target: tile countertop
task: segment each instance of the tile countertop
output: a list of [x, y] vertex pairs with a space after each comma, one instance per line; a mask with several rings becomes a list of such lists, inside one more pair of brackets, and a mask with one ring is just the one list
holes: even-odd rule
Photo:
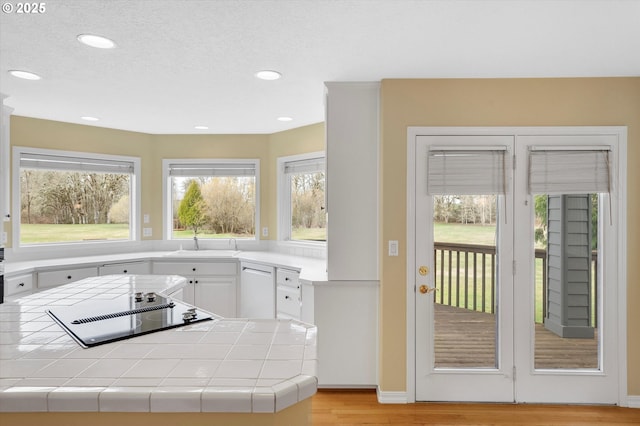
[[317, 390], [316, 326], [290, 320], [262, 319], [225, 319], [216, 317], [214, 321], [207, 321], [84, 349], [69, 337], [44, 311], [47, 307], [69, 305], [87, 300], [111, 299], [137, 291], [153, 291], [167, 295], [187, 284], [180, 276], [139, 275], [111, 275], [89, 278], [40, 292], [0, 305], [0, 412], [188, 412], [275, 413], [312, 396]]
[[59, 258], [44, 260], [18, 261], [5, 261], [5, 275], [14, 275], [32, 272], [42, 269], [68, 267], [97, 266], [113, 263], [125, 262], [158, 260], [162, 261], [215, 259], [219, 260], [230, 259], [268, 264], [272, 266], [293, 269], [300, 272], [300, 278], [310, 283], [327, 281], [326, 260], [265, 251], [199, 250], [201, 251], [179, 250], [177, 251], [155, 251], [76, 257]]

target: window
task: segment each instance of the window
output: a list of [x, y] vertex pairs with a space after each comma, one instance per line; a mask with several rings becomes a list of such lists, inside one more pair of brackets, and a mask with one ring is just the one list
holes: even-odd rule
[[259, 226], [259, 160], [244, 159], [240, 160], [162, 160], [165, 179], [165, 209], [166, 239], [191, 239], [195, 237], [199, 239], [256, 239], [256, 230]]
[[280, 241], [301, 242], [326, 242], [326, 232], [327, 216], [324, 208], [325, 198], [325, 160], [323, 151], [315, 153], [279, 158], [278, 163], [279, 195], [279, 237]]
[[139, 158], [84, 153], [34, 149], [15, 147], [14, 152], [14, 164], [20, 165], [14, 169], [14, 216], [19, 219], [14, 221], [14, 239], [15, 247], [67, 243], [90, 243], [137, 240], [135, 221], [137, 206], [136, 187], [140, 164]]

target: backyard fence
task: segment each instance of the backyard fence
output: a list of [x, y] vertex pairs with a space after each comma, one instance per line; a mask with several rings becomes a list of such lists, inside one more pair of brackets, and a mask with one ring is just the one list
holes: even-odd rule
[[[434, 247], [435, 285], [437, 291], [435, 301], [440, 304], [459, 307], [480, 312], [494, 313], [496, 304], [496, 246], [436, 242]], [[541, 323], [546, 315], [547, 299], [547, 265], [546, 250], [536, 248], [535, 252], [536, 314], [536, 322]], [[597, 325], [597, 310], [595, 304], [597, 293], [596, 279], [597, 275], [597, 251], [592, 251], [591, 262], [592, 281], [591, 285], [592, 327]]]

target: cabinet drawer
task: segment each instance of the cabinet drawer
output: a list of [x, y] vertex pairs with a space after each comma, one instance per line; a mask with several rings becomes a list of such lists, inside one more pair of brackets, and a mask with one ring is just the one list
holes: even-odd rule
[[8, 296], [16, 294], [22, 292], [27, 291], [31, 291], [33, 287], [33, 274], [26, 274], [13, 277], [5, 277], [5, 295]]
[[131, 263], [126, 263], [110, 264], [99, 267], [99, 275], [120, 274], [150, 274], [151, 268], [149, 262], [129, 262]]
[[85, 278], [97, 276], [98, 275], [98, 271], [96, 267], [90, 267], [88, 268], [82, 268], [62, 270], [41, 272], [37, 273], [37, 284], [38, 288], [45, 288], [52, 287], [80, 280]]
[[278, 285], [282, 285], [296, 288], [300, 288], [299, 276], [299, 272], [293, 270], [278, 268], [276, 275], [276, 281]]
[[291, 316], [297, 319], [301, 318], [300, 317], [301, 303], [300, 298], [300, 294], [299, 290], [287, 287], [277, 287], [277, 294], [276, 309], [278, 313], [283, 313]]
[[237, 275], [237, 262], [204, 262], [200, 263], [188, 262], [154, 262], [153, 267], [153, 274], [170, 275], [185, 275], [189, 276], [204, 275], [218, 275], [233, 276]]

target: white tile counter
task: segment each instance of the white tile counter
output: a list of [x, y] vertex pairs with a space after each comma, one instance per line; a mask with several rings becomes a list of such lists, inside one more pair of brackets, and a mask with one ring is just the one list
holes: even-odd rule
[[185, 285], [185, 278], [176, 276], [136, 275], [110, 275], [90, 278], [32, 294], [0, 305], [0, 412], [109, 412], [276, 413], [311, 397], [317, 390], [316, 326], [288, 320], [216, 319], [84, 349], [69, 337], [44, 311], [49, 306], [71, 305], [87, 300], [111, 299], [138, 291], [153, 291], [167, 295]]

